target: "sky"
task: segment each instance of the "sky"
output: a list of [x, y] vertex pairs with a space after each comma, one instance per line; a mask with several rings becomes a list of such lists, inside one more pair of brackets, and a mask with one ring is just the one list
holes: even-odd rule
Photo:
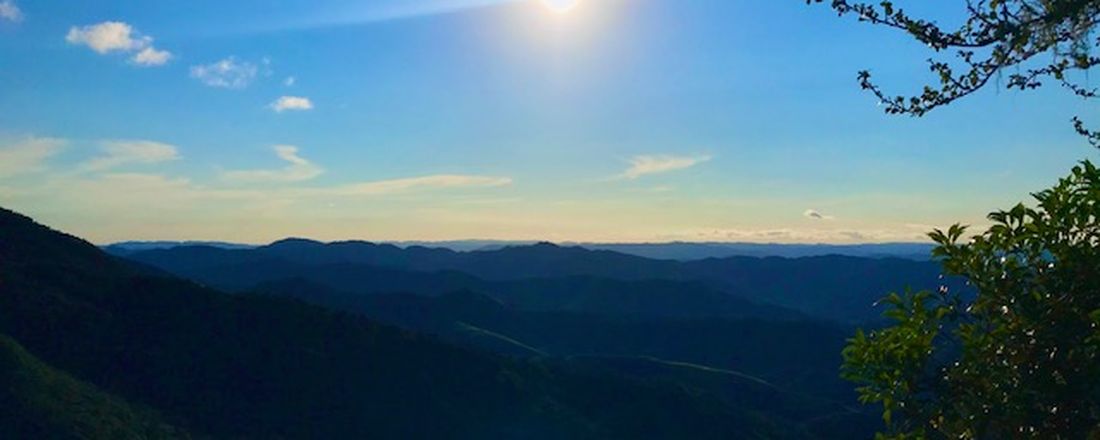
[[[154, 3], [135, 0], [0, 0], [0, 205], [94, 242], [184, 239], [263, 243], [290, 236], [320, 239], [413, 240], [493, 239], [607, 242], [714, 241], [828, 243], [924, 241], [926, 231], [958, 222], [982, 226], [988, 212], [1029, 200], [1028, 194], [1051, 186], [1078, 161], [1098, 156], [1071, 128], [1070, 117], [1096, 115], [1090, 106], [1056, 87], [1023, 93], [993, 87], [921, 118], [888, 116], [856, 82], [856, 71], [868, 68], [892, 94], [919, 91], [931, 78], [924, 60], [937, 54], [895, 32], [839, 18], [826, 7], [793, 0], [162, 0]], [[909, 2], [945, 22], [959, 18], [958, 2]]]

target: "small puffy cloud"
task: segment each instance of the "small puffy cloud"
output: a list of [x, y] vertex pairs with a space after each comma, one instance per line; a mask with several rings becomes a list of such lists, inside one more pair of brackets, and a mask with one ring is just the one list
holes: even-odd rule
[[55, 155], [65, 146], [66, 142], [62, 139], [31, 137], [9, 143], [0, 143], [0, 178], [29, 173], [41, 170], [44, 166], [46, 160]]
[[176, 160], [180, 158], [176, 147], [166, 144], [152, 141], [138, 140], [128, 140], [124, 141], [109, 141], [103, 143], [103, 154], [82, 164], [81, 169], [88, 171], [102, 171], [128, 165], [146, 165]]
[[803, 212], [803, 216], [810, 219], [819, 220], [833, 220], [834, 218], [833, 216], [825, 215], [818, 211], [814, 209], [808, 209]]
[[413, 191], [417, 190], [474, 187], [494, 187], [507, 186], [513, 183], [512, 178], [502, 177], [464, 175], [433, 175], [420, 177], [369, 182], [334, 188], [330, 192], [337, 195], [354, 196], [362, 196], [381, 195]]
[[292, 76], [288, 76], [290, 77], [285, 78], [284, 83], [283, 81], [284, 86], [290, 87], [295, 85], [296, 83], [296, 77]]
[[166, 51], [156, 49], [152, 47], [147, 47], [134, 55], [131, 59], [135, 64], [143, 66], [158, 66], [166, 64], [172, 57], [172, 54]]
[[660, 155], [645, 155], [632, 158], [629, 162], [632, 166], [615, 178], [620, 179], [628, 179], [633, 180], [648, 175], [659, 174], [671, 172], [690, 168], [710, 160], [711, 156], [682, 156]]
[[192, 66], [190, 70], [190, 76], [208, 86], [221, 88], [236, 89], [246, 88], [257, 76], [259, 69], [257, 65], [246, 61], [239, 60], [232, 56], [210, 64]]
[[243, 182], [293, 182], [310, 180], [322, 174], [324, 170], [298, 154], [298, 147], [289, 145], [278, 145], [273, 147], [277, 156], [288, 163], [286, 167], [276, 170], [249, 170], [231, 171], [224, 174], [224, 178], [231, 180]]
[[268, 106], [277, 113], [281, 113], [285, 111], [305, 111], [312, 110], [314, 106], [311, 100], [305, 97], [287, 96], [283, 96]]
[[97, 24], [80, 27], [72, 27], [66, 37], [66, 41], [72, 44], [85, 45], [97, 53], [104, 54], [115, 51], [131, 51], [140, 49], [148, 45], [147, 41], [137, 36], [132, 27], [128, 24], [121, 22], [105, 22]]
[[23, 14], [19, 7], [11, 0], [0, 1], [0, 19], [15, 22], [19, 22], [23, 20]]
[[115, 52], [132, 53], [131, 62], [137, 65], [147, 67], [165, 65], [173, 56], [167, 51], [156, 49], [153, 45], [153, 38], [142, 34], [134, 29], [131, 25], [123, 22], [103, 22], [97, 24], [70, 28], [65, 40], [70, 44], [86, 46], [95, 52], [101, 54], [106, 54]]

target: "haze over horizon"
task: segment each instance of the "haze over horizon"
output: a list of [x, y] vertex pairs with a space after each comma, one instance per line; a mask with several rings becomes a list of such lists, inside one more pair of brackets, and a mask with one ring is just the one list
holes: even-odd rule
[[[1094, 157], [1066, 122], [1088, 106], [1055, 88], [1023, 93], [988, 90], [921, 119], [886, 116], [855, 83], [855, 71], [868, 67], [891, 90], [906, 91], [925, 80], [927, 49], [900, 34], [831, 18], [829, 11], [800, 2], [609, 0], [600, 1], [396, 0], [288, 0], [275, 7], [260, 0], [161, 2], [156, 7], [118, 0], [71, 5], [50, 1], [0, 0], [0, 21], [0, 204], [99, 243], [133, 240], [212, 240], [263, 244], [290, 236], [322, 240], [427, 241], [470, 239], [605, 243], [678, 241], [788, 243], [926, 242], [927, 230], [960, 222], [982, 226], [986, 212], [1020, 202], [1028, 192], [1049, 186], [1084, 155]], [[948, 21], [963, 13], [943, 6], [917, 6]]]

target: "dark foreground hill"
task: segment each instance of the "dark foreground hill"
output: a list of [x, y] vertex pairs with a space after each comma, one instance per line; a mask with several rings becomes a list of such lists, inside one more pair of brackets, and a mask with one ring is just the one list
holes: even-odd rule
[[0, 437], [16, 439], [89, 439], [106, 438], [127, 440], [149, 439], [176, 439], [191, 438], [187, 433], [164, 423], [156, 414], [147, 409], [135, 407], [122, 399], [103, 392], [94, 386], [77, 380], [41, 362], [10, 337], [0, 334], [0, 403]]
[[[199, 436], [247, 438], [698, 438], [800, 438], [810, 434], [780, 416], [756, 412], [718, 397], [691, 393], [663, 382], [617, 377], [580, 363], [511, 360], [454, 347], [439, 341], [288, 299], [243, 295], [228, 295], [184, 281], [153, 276], [105, 254], [86, 242], [48, 229], [10, 211], [0, 210], [0, 333], [10, 335], [26, 352], [7, 342], [8, 357], [56, 377], [70, 376], [75, 380], [61, 390], [66, 397], [99, 393], [116, 396], [131, 403], [106, 404], [139, 430], [157, 420]], [[5, 405], [5, 411], [20, 411], [0, 429], [18, 432], [13, 420], [28, 421], [49, 431], [42, 436], [62, 438], [75, 421], [56, 423], [38, 412]], [[19, 396], [56, 395], [50, 380], [37, 380], [15, 391]], [[130, 404], [156, 412], [160, 419], [126, 416]], [[31, 354], [42, 361], [26, 361]]]

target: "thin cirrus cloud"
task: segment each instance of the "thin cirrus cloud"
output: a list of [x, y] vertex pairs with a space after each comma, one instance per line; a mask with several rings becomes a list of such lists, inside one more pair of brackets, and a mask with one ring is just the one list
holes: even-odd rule
[[895, 242], [925, 242], [928, 238], [922, 233], [918, 233], [906, 228], [888, 228], [853, 230], [849, 229], [835, 229], [815, 228], [807, 229], [785, 228], [775, 228], [773, 229], [701, 229], [684, 231], [661, 237], [666, 240], [705, 242], [719, 241], [728, 242], [791, 243], [872, 243]]
[[433, 175], [427, 176], [360, 183], [331, 188], [323, 191], [334, 195], [353, 196], [363, 196], [382, 195], [430, 189], [462, 188], [479, 187], [486, 188], [508, 186], [512, 184], [513, 180], [507, 177], [502, 177], [467, 175]]
[[312, 110], [314, 106], [311, 100], [305, 97], [291, 96], [282, 96], [268, 106], [277, 113], [282, 113], [288, 111], [305, 111]]
[[259, 72], [259, 68], [256, 64], [246, 61], [239, 60], [233, 56], [209, 64], [192, 66], [190, 70], [191, 77], [210, 87], [233, 89], [243, 89], [249, 86], [255, 79]]
[[41, 171], [46, 165], [46, 161], [60, 152], [67, 145], [65, 140], [54, 138], [30, 137], [8, 143], [0, 143], [0, 178], [9, 177]]
[[176, 147], [158, 142], [142, 140], [121, 140], [119, 141], [107, 141], [102, 144], [102, 154], [82, 164], [80, 168], [85, 171], [104, 171], [128, 165], [146, 165], [178, 160], [180, 156]]
[[226, 172], [223, 177], [228, 180], [253, 183], [276, 182], [296, 182], [310, 180], [324, 173], [323, 169], [310, 161], [300, 156], [298, 147], [289, 145], [275, 145], [273, 149], [278, 157], [289, 163], [285, 168], [273, 170], [243, 170]]
[[[295, 197], [336, 196], [345, 197], [368, 196], [378, 196], [426, 190], [456, 188], [487, 188], [507, 186], [514, 182], [511, 178], [503, 177], [453, 174], [442, 174], [407, 178], [362, 182], [322, 187], [288, 188], [284, 194]], [[225, 180], [247, 183], [291, 183], [311, 180], [324, 173], [324, 169], [301, 156], [297, 147], [289, 145], [278, 145], [273, 147], [277, 156], [289, 164], [284, 168], [269, 170], [248, 170], [230, 171], [223, 174]]]
[[174, 57], [170, 52], [153, 47], [153, 38], [142, 34], [136, 30], [129, 24], [123, 22], [109, 21], [96, 24], [71, 28], [66, 36], [66, 41], [71, 44], [85, 46], [97, 53], [103, 55], [117, 52], [131, 54], [130, 62], [135, 65], [145, 67], [163, 66]]
[[667, 173], [687, 169], [706, 162], [710, 160], [711, 156], [683, 156], [661, 155], [643, 155], [634, 157], [629, 160], [630, 166], [627, 170], [613, 178], [613, 180], [634, 180], [646, 176]]
[[24, 16], [20, 8], [11, 0], [0, 1], [0, 20], [6, 20], [17, 23], [23, 21]]

